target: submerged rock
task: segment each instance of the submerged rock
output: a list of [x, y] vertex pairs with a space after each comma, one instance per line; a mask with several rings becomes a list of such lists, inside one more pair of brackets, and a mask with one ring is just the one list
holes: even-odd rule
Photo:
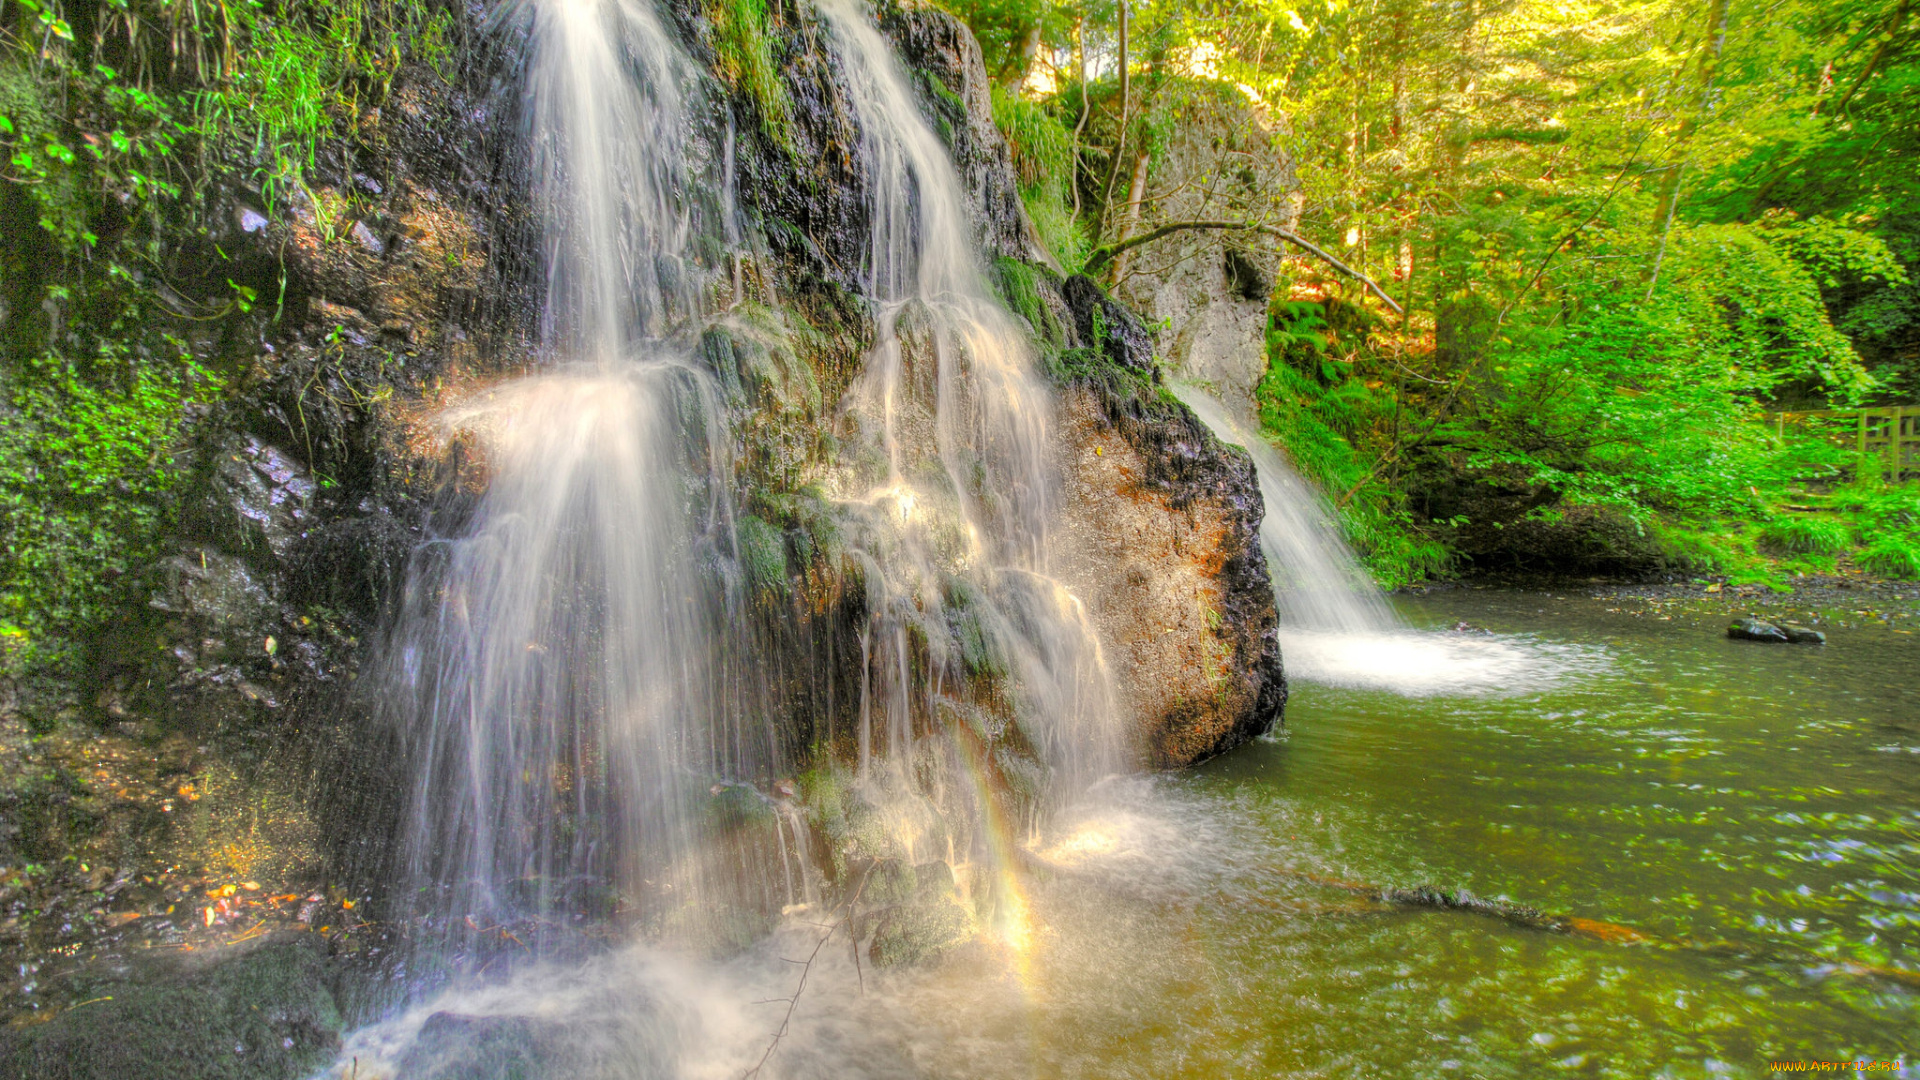
[[1824, 633], [1796, 623], [1780, 623], [1779, 628], [1786, 635], [1789, 642], [1808, 644], [1826, 644], [1826, 638]]
[[148, 1077], [187, 1077], [226, 1080], [275, 1080], [305, 1076], [325, 1065], [339, 1048], [343, 1022], [330, 991], [321, 943], [313, 937], [264, 938], [257, 946], [203, 965], [168, 973], [151, 982], [101, 984], [95, 997], [37, 1026], [0, 1032], [0, 1076], [58, 1080], [131, 1080]]
[[537, 1078], [581, 1075], [585, 1055], [580, 1052], [578, 1031], [560, 1020], [523, 1016], [479, 1016], [440, 1012], [429, 1016], [396, 1068], [397, 1076], [417, 1080], [530, 1080]]
[[894, 906], [881, 915], [868, 950], [869, 958], [878, 968], [927, 963], [940, 957], [969, 938], [973, 931], [972, 917], [965, 906], [951, 897], [935, 895]]

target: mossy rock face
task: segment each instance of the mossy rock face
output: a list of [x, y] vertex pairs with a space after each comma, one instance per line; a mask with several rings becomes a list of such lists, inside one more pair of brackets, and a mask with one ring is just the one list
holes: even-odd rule
[[876, 861], [867, 872], [861, 895], [866, 902], [878, 905], [899, 903], [915, 895], [917, 880], [915, 868], [898, 859], [888, 858]]
[[327, 968], [318, 939], [297, 936], [272, 940], [197, 972], [179, 973], [145, 985], [101, 986], [98, 998], [36, 1027], [0, 1032], [0, 1076], [58, 1080], [128, 1080], [150, 1077], [172, 1080], [263, 1080], [306, 1076], [327, 1064], [341, 1047], [342, 1020], [329, 987]]
[[436, 1013], [428, 1019], [399, 1065], [399, 1075], [422, 1080], [525, 1080], [560, 1075], [567, 1058], [568, 1033], [561, 1024], [527, 1017], [494, 1017]]
[[881, 916], [869, 949], [869, 957], [878, 968], [922, 964], [937, 960], [969, 938], [973, 931], [972, 917], [966, 908], [953, 898], [937, 897], [898, 905], [888, 910]]

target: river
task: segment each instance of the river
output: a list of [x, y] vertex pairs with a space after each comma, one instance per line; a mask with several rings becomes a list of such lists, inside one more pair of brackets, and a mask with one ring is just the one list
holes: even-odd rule
[[[855, 971], [844, 945], [822, 949], [764, 1076], [1093, 1077], [1762, 1076], [1770, 1060], [1904, 1059], [1920, 1030], [1920, 719], [1920, 648], [1910, 615], [1879, 626], [1828, 611], [1828, 646], [1767, 646], [1726, 640], [1727, 603], [1463, 589], [1395, 600], [1403, 617], [1468, 664], [1495, 652], [1519, 692], [1492, 685], [1427, 694], [1296, 682], [1286, 731], [1181, 775], [1111, 779], [1031, 845], [1024, 932], [964, 950], [931, 970]], [[736, 1076], [759, 1059], [821, 929], [798, 912], [783, 933], [716, 969], [641, 950], [481, 997], [433, 1003], [385, 1033], [391, 1053], [432, 1010], [559, 1017], [572, 1038], [631, 1024], [609, 1001], [675, 998], [675, 1010], [650, 1012], [649, 1058], [684, 1075]], [[1378, 901], [1377, 890], [1426, 886], [1537, 910], [1537, 919]], [[1585, 935], [1539, 928], [1569, 918], [1592, 920]], [[382, 1056], [365, 1031], [358, 1052]]]

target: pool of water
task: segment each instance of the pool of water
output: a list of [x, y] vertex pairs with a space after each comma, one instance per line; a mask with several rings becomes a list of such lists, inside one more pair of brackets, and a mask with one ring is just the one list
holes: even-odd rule
[[[1342, 678], [1337, 664], [1318, 671], [1349, 686], [1296, 680], [1287, 731], [1178, 777], [1110, 779], [1033, 844], [1024, 927], [927, 971], [856, 972], [842, 946], [823, 949], [762, 1076], [1303, 1077], [1756, 1076], [1773, 1060], [1906, 1060], [1920, 1047], [1920, 639], [1895, 625], [1834, 627], [1826, 647], [1749, 645], [1724, 638], [1727, 608], [1461, 590], [1400, 603], [1425, 638], [1378, 645], [1399, 671], [1427, 664], [1429, 680]], [[781, 934], [728, 964], [694, 966], [640, 949], [420, 1009], [410, 1018], [361, 1033], [349, 1053], [395, 1061], [431, 1011], [547, 1016], [627, 1050], [607, 1059], [606, 1075], [742, 1076], [764, 1053], [819, 930], [799, 918]], [[1379, 890], [1427, 887], [1492, 899], [1513, 917], [1379, 901]], [[1347, 643], [1342, 661], [1365, 671], [1364, 643]], [[1539, 928], [1587, 919], [1588, 935]]]

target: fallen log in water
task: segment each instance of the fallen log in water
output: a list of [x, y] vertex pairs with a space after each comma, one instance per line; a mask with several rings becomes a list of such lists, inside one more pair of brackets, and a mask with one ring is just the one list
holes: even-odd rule
[[1525, 905], [1479, 897], [1463, 889], [1446, 890], [1430, 886], [1395, 888], [1300, 871], [1276, 870], [1280, 874], [1347, 891], [1389, 905], [1471, 913], [1493, 918], [1526, 929], [1565, 934], [1613, 944], [1642, 944], [1809, 967], [1823, 975], [1840, 974], [1920, 989], [1920, 971], [1836, 960], [1789, 946], [1686, 939], [1661, 939], [1630, 926], [1580, 917], [1547, 913]]

